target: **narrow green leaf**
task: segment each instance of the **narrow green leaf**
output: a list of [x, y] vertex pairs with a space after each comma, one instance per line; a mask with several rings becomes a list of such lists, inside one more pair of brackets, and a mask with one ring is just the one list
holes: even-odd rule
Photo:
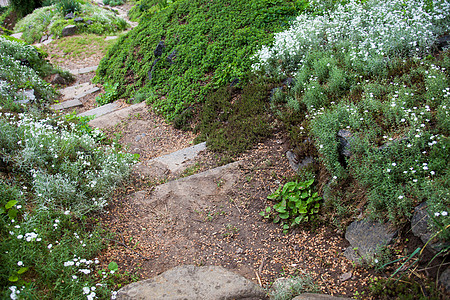
[[11, 282], [15, 282], [19, 280], [19, 277], [16, 275], [12, 275], [7, 279]]
[[30, 268], [27, 267], [21, 267], [17, 273], [18, 273], [19, 275], [24, 273]]

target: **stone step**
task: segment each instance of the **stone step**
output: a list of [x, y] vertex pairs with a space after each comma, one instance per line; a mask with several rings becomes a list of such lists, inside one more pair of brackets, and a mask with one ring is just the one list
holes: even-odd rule
[[69, 70], [70, 73], [74, 75], [79, 75], [88, 73], [93, 72], [97, 70], [98, 66], [91, 66], [89, 67], [81, 68], [79, 69]]
[[62, 100], [69, 100], [74, 98], [77, 96], [82, 94], [91, 89], [95, 87], [94, 85], [88, 82], [77, 85], [67, 87], [61, 90], [60, 91], [60, 92], [62, 96]]
[[92, 116], [97, 117], [102, 116], [106, 114], [108, 114], [114, 111], [118, 108], [119, 104], [117, 103], [110, 103], [105, 105], [92, 109], [79, 114], [76, 116]]
[[61, 110], [73, 107], [81, 106], [84, 104], [78, 99], [74, 99], [72, 100], [68, 100], [57, 104], [51, 105], [51, 108], [54, 110]]
[[130, 116], [143, 112], [147, 109], [146, 102], [140, 102], [142, 103], [135, 104], [115, 111], [106, 115], [102, 116], [90, 121], [89, 124], [93, 127], [102, 128], [102, 129], [114, 126]]
[[156, 179], [160, 179], [165, 177], [170, 174], [174, 175], [178, 175], [194, 164], [196, 158], [200, 152], [206, 149], [206, 143], [205, 142], [186, 148], [180, 150], [160, 157], [155, 158], [151, 160], [139, 163], [135, 167], [135, 171], [144, 178], [146, 177]]

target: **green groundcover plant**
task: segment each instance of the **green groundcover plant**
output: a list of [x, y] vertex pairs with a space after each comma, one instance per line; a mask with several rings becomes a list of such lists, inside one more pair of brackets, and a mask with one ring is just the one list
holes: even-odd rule
[[[253, 67], [256, 73], [279, 78], [293, 77], [291, 86], [272, 97], [272, 108], [276, 111], [289, 110], [300, 116], [298, 122], [290, 125], [290, 132], [300, 132], [299, 136], [311, 136], [322, 162], [333, 179], [332, 183], [325, 188], [331, 189], [350, 176], [365, 190], [368, 212], [372, 217], [397, 223], [405, 223], [411, 217], [414, 206], [427, 199], [430, 215], [439, 214], [439, 221], [434, 223], [442, 239], [449, 239], [449, 229], [442, 231], [450, 222], [447, 211], [450, 204], [449, 175], [447, 166], [449, 158], [449, 81], [450, 54], [448, 50], [435, 48], [436, 38], [450, 29], [450, 4], [446, 1], [347, 1], [322, 14], [305, 14], [298, 17], [288, 30], [276, 34], [273, 46], [265, 46], [257, 53]], [[351, 134], [350, 143], [351, 159], [344, 158], [339, 153], [341, 145], [336, 135], [343, 129]], [[339, 194], [329, 193], [328, 204], [346, 205], [348, 199]]]
[[[157, 11], [143, 10], [139, 25], [124, 36], [109, 51], [107, 55], [101, 62], [97, 71], [96, 82], [119, 83], [120, 97], [132, 96], [141, 89], [145, 88], [148, 94], [155, 95], [147, 101], [170, 120], [189, 106], [197, 102], [203, 102], [204, 98], [212, 88], [216, 88], [229, 84], [238, 78], [242, 85], [247, 81], [251, 65], [251, 58], [260, 45], [270, 43], [273, 32], [278, 31], [287, 26], [290, 19], [307, 6], [307, 1], [252, 0], [248, 1], [235, 0], [231, 1], [181, 0], [173, 3]], [[165, 45], [161, 57], [157, 57], [154, 51], [161, 40]], [[140, 1], [141, 5], [148, 3], [150, 8], [153, 1]]]

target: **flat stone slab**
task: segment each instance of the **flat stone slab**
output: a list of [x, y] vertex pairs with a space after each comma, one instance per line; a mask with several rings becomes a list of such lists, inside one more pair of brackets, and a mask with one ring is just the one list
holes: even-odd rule
[[162, 178], [170, 174], [179, 174], [185, 170], [193, 164], [193, 161], [198, 155], [201, 151], [206, 150], [206, 143], [205, 142], [186, 148], [180, 150], [160, 157], [158, 157], [149, 161], [140, 163], [135, 166], [135, 170], [142, 176], [152, 177], [155, 179]]
[[73, 98], [78, 99], [79, 99], [91, 94], [96, 93], [94, 92], [100, 91], [100, 88], [96, 87], [94, 87], [90, 89], [81, 94], [78, 95]]
[[72, 99], [78, 96], [95, 87], [95, 86], [91, 84], [88, 82], [73, 86], [67, 87], [59, 91], [62, 95], [62, 100], [67, 100]]
[[16, 33], [11, 35], [11, 37], [18, 38], [16, 39], [21, 39], [23, 35], [23, 32], [19, 32], [21, 33]]
[[105, 39], [105, 41], [118, 39], [118, 36], [107, 36]]
[[83, 105], [81, 101], [77, 99], [73, 99], [73, 100], [64, 101], [64, 102], [52, 105], [51, 106], [52, 109], [55, 110], [60, 110], [69, 108], [74, 107], [81, 106]]
[[78, 114], [78, 116], [93, 116], [98, 117], [112, 112], [116, 110], [119, 105], [116, 103], [110, 103], [96, 108], [94, 109], [89, 110], [82, 113]]
[[79, 75], [88, 73], [96, 71], [96, 68], [97, 70], [98, 66], [90, 66], [92, 67], [87, 67], [78, 69], [70, 70], [70, 74], [71, 73], [74, 75]]
[[264, 290], [254, 283], [243, 277], [218, 266], [207, 266], [199, 267], [191, 265], [176, 267], [161, 274], [151, 279], [133, 283], [126, 286], [119, 290], [117, 294], [117, 299], [167, 300], [179, 300], [184, 299], [188, 300], [209, 299], [221, 299], [225, 300], [240, 299], [266, 299]]
[[145, 102], [141, 102], [113, 112], [105, 116], [99, 117], [89, 122], [89, 125], [94, 126], [92, 127], [102, 128], [102, 129], [114, 126], [127, 118], [132, 115], [135, 115], [147, 109], [147, 106]]

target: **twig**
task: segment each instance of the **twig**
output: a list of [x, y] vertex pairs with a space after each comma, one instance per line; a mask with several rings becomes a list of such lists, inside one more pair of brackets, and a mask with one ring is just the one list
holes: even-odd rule
[[257, 278], [259, 284], [262, 288], [262, 283], [259, 275], [255, 269], [255, 274]]
[[259, 274], [262, 274], [262, 271], [264, 266], [265, 258], [263, 258], [259, 267]]
[[[126, 248], [139, 256], [145, 260], [150, 260], [151, 258], [146, 257], [137, 252], [129, 247], [123, 242], [118, 241], [118, 240], [106, 238], [104, 238], [104, 239], [115, 242], [116, 243], [120, 245], [125, 247]], [[123, 237], [122, 238], [123, 240]]]

